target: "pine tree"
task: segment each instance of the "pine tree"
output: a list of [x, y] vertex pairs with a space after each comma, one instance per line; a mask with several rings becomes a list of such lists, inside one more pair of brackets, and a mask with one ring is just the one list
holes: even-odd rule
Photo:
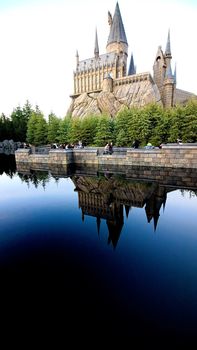
[[96, 116], [88, 116], [84, 118], [81, 123], [81, 140], [84, 146], [85, 145], [93, 145], [95, 136], [96, 134], [96, 129], [98, 122], [98, 117]]
[[68, 136], [69, 130], [71, 123], [71, 118], [68, 116], [67, 116], [62, 120], [60, 120], [60, 122], [58, 132], [58, 138], [59, 142], [65, 144], [63, 143], [67, 143], [69, 142], [69, 138]]
[[60, 119], [53, 113], [51, 113], [48, 118], [48, 142], [51, 143], [58, 142], [59, 140], [59, 135]]
[[96, 134], [94, 140], [94, 144], [95, 142], [96, 146], [103, 146], [108, 142], [112, 141], [114, 139], [113, 130], [113, 121], [110, 117], [103, 115], [102, 116], [98, 118], [98, 123], [96, 129]]

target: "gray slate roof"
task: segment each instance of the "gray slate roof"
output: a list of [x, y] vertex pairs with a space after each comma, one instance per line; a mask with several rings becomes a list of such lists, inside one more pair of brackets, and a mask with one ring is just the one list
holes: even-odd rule
[[133, 53], [132, 55], [131, 53], [130, 65], [129, 66], [128, 75], [132, 75], [136, 74], [136, 69], [134, 65]]
[[165, 55], [171, 55], [171, 51], [170, 36], [170, 29], [168, 32], [167, 43], [166, 44]]
[[87, 70], [87, 69], [100, 67], [103, 65], [115, 63], [116, 57], [117, 57], [116, 52], [111, 52], [111, 53], [100, 55], [99, 58], [95, 58], [95, 57], [80, 61], [79, 64], [78, 69], [84, 71], [82, 70]]
[[128, 44], [122, 19], [119, 7], [118, 2], [117, 2], [114, 15], [113, 17], [112, 24], [110, 29], [110, 33], [109, 35], [107, 44], [113, 43], [116, 42], [122, 42]]
[[165, 77], [168, 78], [173, 78], [171, 66], [171, 64], [168, 64], [167, 68], [166, 69]]
[[99, 55], [99, 50], [98, 41], [97, 30], [96, 28], [95, 39], [95, 45], [94, 52], [95, 56], [98, 55]]

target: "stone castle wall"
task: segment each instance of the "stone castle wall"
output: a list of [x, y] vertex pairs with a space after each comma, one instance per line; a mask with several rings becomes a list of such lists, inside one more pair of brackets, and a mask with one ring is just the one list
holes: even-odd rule
[[134, 166], [172, 168], [186, 168], [197, 169], [197, 146], [195, 145], [186, 146], [182, 145], [178, 146], [165, 146], [161, 149], [154, 149], [150, 150], [142, 149], [127, 149], [124, 155], [117, 152], [115, 152], [111, 155], [106, 155], [100, 154], [97, 149], [89, 149], [57, 150], [51, 150], [48, 155], [30, 154], [30, 149], [20, 149], [15, 152], [16, 162], [18, 164], [22, 163], [35, 164], [61, 165], [62, 166], [77, 165], [90, 166], [88, 165], [99, 166], [119, 167], [124, 166], [130, 167]]

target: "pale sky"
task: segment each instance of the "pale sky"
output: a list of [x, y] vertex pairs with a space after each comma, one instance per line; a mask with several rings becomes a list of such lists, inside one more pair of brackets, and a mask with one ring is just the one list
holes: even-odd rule
[[[0, 0], [0, 113], [10, 114], [17, 105], [23, 105], [28, 98], [33, 107], [37, 104], [46, 116], [52, 111], [59, 117], [64, 118], [71, 101], [69, 95], [73, 93], [73, 72], [76, 66], [75, 54], [78, 49], [80, 61], [94, 56], [95, 29], [97, 26], [100, 55], [105, 53], [109, 30], [107, 11], [111, 12], [113, 17], [116, 0]], [[119, 0], [119, 5], [129, 46], [129, 53], [128, 66], [131, 52], [134, 56], [134, 61], [137, 67], [137, 73], [149, 71], [152, 75], [152, 69], [158, 46], [165, 50], [168, 30], [170, 28], [171, 36], [172, 70], [177, 63], [177, 87], [197, 94], [197, 46], [196, 42], [197, 28], [197, 0]]]

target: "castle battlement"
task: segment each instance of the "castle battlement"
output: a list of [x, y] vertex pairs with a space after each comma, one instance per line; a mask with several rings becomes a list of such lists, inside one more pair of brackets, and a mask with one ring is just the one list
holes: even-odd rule
[[113, 87], [118, 86], [129, 84], [131, 84], [144, 81], [151, 81], [149, 82], [153, 83], [153, 79], [149, 72], [144, 72], [146, 73], [140, 73], [124, 77], [116, 79], [113, 82]]

